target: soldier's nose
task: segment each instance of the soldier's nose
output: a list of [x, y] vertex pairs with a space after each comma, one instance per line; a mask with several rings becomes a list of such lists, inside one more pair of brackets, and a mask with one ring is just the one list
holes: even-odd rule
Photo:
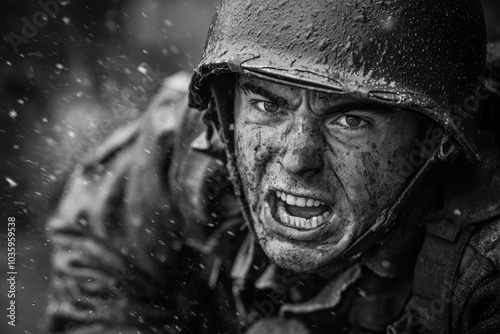
[[285, 139], [285, 144], [282, 151], [280, 163], [288, 173], [298, 176], [306, 174], [315, 174], [323, 168], [323, 160], [321, 152], [322, 141], [319, 135], [319, 129], [315, 129], [311, 126], [300, 124], [298, 126], [292, 129]]

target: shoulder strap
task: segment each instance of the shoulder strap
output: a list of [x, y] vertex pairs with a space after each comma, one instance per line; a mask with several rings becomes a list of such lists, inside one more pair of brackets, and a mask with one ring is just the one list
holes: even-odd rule
[[458, 270], [463, 253], [471, 237], [471, 232], [469, 228], [462, 229], [460, 225], [450, 221], [443, 219], [431, 221], [427, 225], [427, 232], [415, 269], [413, 289], [413, 294], [407, 305], [405, 314], [394, 324], [388, 328], [388, 333], [394, 334], [399, 333], [435, 333], [446, 334], [451, 333], [451, 304], [453, 297], [453, 289], [455, 282], [455, 274]]
[[408, 306], [411, 311], [413, 319], [413, 326], [425, 329], [424, 333], [450, 333], [451, 323], [451, 305], [456, 273], [459, 267], [463, 253], [470, 239], [471, 233], [471, 228], [462, 228], [459, 224], [446, 220], [430, 221], [427, 226], [427, 234], [420, 254], [418, 258], [415, 272], [413, 296]]

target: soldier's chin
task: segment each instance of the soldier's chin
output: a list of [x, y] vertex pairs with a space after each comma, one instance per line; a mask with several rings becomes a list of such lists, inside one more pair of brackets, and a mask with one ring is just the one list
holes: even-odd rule
[[330, 250], [325, 252], [323, 247], [316, 249], [302, 246], [272, 238], [268, 238], [263, 246], [265, 252], [272, 262], [284, 269], [300, 273], [309, 273], [318, 272], [326, 268], [330, 268], [332, 264], [336, 261], [341, 252], [337, 247], [333, 246]]
[[342, 253], [348, 246], [351, 241], [347, 234], [339, 239], [334, 238], [320, 242], [302, 242], [294, 240], [286, 239], [267, 230], [262, 228], [262, 225], [257, 224], [256, 229], [257, 238], [263, 250], [272, 262], [284, 269], [299, 273], [312, 273], [322, 271], [326, 269], [335, 271], [335, 266], [334, 264]]

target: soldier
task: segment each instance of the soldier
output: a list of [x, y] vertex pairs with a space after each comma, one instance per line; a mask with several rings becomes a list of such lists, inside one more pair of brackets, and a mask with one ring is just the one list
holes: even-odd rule
[[498, 139], [497, 84], [493, 79], [499, 65], [493, 46], [487, 70], [484, 18], [479, 1], [323, 1], [277, 2], [266, 0], [224, 0], [215, 15], [202, 59], [189, 84], [182, 73], [168, 79], [148, 111], [137, 122], [117, 132], [77, 167], [67, 184], [60, 203], [47, 228], [55, 248], [53, 259], [52, 295], [48, 308], [53, 332], [92, 333], [331, 333], [498, 333], [500, 329], [500, 181]]

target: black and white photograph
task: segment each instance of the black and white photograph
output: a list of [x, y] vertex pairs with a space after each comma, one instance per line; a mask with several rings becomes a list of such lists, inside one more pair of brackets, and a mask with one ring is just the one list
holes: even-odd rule
[[0, 0], [0, 253], [1, 334], [496, 334], [500, 334], [500, 0]]

